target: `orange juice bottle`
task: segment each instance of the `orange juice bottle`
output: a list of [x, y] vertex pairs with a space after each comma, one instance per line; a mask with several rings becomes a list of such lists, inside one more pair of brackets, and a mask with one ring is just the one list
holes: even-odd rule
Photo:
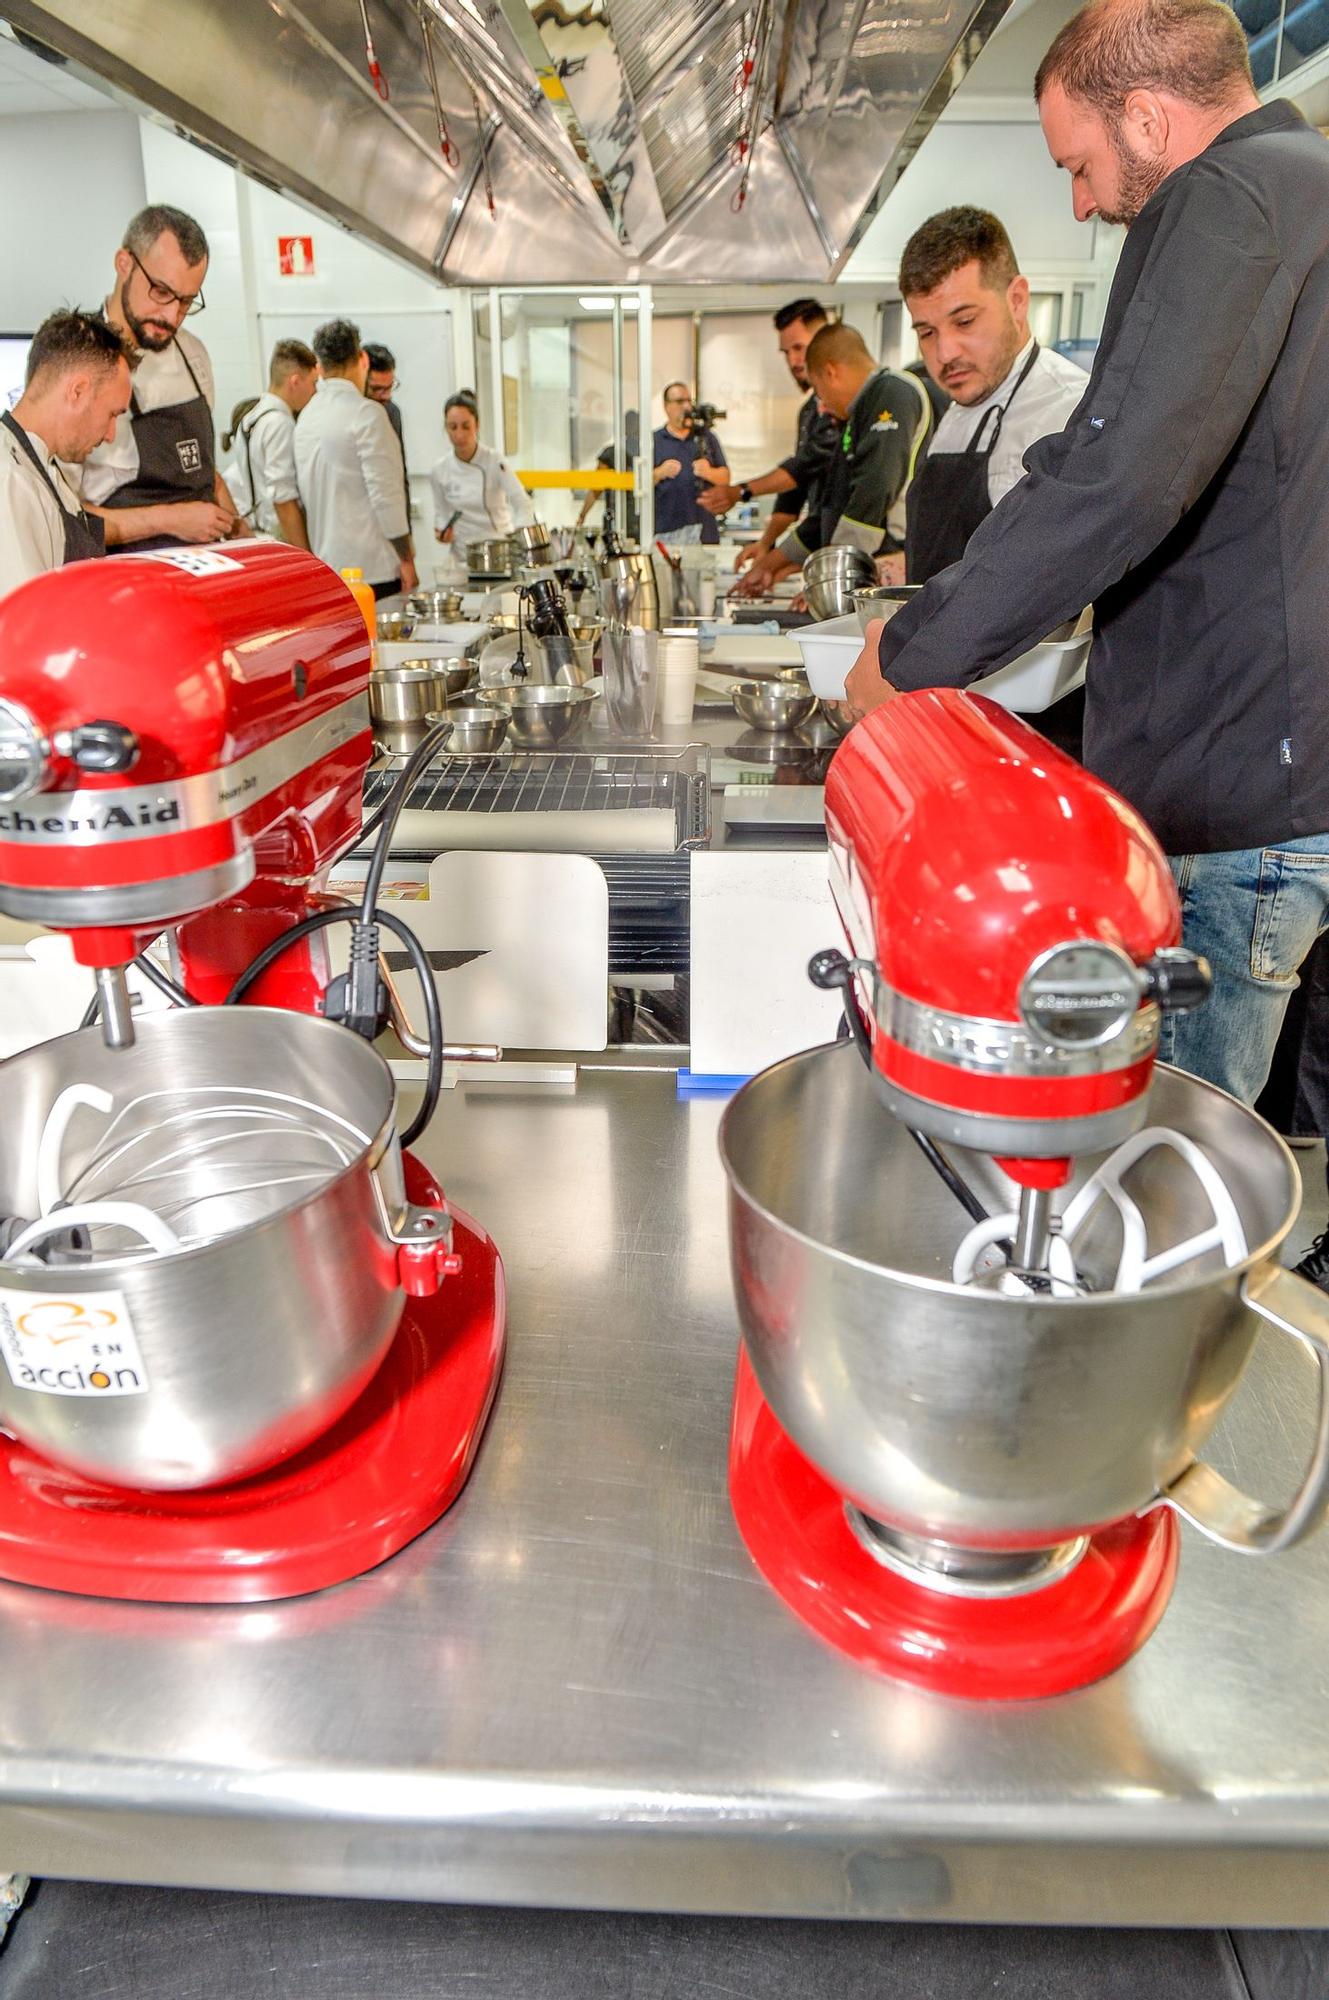
[[376, 605], [372, 587], [364, 581], [362, 568], [357, 567], [341, 569], [340, 575], [355, 598], [366, 626], [372, 654], [376, 654]]

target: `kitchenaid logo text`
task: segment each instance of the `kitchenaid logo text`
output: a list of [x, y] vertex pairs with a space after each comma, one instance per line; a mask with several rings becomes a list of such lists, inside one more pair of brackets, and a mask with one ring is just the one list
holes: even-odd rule
[[184, 778], [136, 787], [92, 788], [33, 796], [20, 806], [11, 802], [0, 811], [0, 847], [7, 842], [32, 847], [94, 844], [109, 840], [138, 840], [147, 835], [190, 831], [225, 823], [334, 753], [370, 729], [366, 695], [361, 694], [344, 701], [230, 764]]
[[41, 832], [54, 838], [82, 836], [119, 831], [151, 830], [158, 826], [179, 824], [182, 810], [178, 800], [170, 799], [156, 805], [140, 804], [131, 807], [115, 802], [98, 811], [84, 810], [78, 814], [62, 815], [48, 814], [38, 817], [16, 810], [0, 813], [0, 832], [31, 835]]
[[55, 1297], [8, 1287], [0, 1290], [0, 1352], [14, 1386], [50, 1395], [84, 1397], [137, 1395], [146, 1392], [149, 1384], [126, 1301], [119, 1291], [99, 1291]]

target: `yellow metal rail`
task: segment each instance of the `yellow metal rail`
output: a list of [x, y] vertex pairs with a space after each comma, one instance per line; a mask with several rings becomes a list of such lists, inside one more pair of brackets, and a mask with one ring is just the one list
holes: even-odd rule
[[596, 466], [586, 470], [518, 470], [516, 476], [523, 487], [530, 491], [545, 489], [604, 490], [632, 491], [634, 487], [634, 476], [630, 471], [618, 472]]

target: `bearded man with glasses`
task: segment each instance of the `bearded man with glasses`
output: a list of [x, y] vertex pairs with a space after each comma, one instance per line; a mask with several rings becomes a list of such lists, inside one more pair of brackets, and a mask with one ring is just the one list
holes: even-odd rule
[[202, 341], [184, 329], [185, 319], [201, 311], [209, 251], [205, 233], [193, 218], [170, 206], [153, 204], [132, 218], [115, 258], [116, 282], [105, 304], [105, 316], [140, 353], [129, 410], [119, 419], [114, 437], [91, 454], [85, 466], [82, 497], [86, 508], [104, 520], [108, 552], [208, 543], [248, 532], [216, 467], [212, 409], [214, 392], [212, 364]]

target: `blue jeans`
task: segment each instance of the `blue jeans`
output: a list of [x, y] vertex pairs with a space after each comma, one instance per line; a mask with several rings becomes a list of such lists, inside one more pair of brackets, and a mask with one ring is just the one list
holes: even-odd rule
[[1269, 848], [1169, 857], [1182, 903], [1184, 943], [1210, 960], [1215, 982], [1208, 1002], [1191, 1013], [1164, 1015], [1159, 1050], [1161, 1059], [1213, 1083], [1251, 1105], [1265, 1084], [1287, 1004], [1298, 983], [1298, 971], [1320, 934], [1329, 928], [1329, 834], [1293, 839]]

